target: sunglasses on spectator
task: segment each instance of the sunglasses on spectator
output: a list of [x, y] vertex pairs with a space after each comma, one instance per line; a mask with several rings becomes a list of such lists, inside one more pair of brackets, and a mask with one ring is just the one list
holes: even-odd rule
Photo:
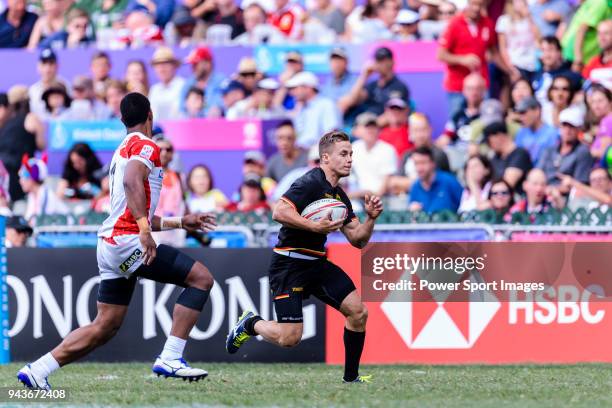
[[244, 72], [239, 74], [243, 77], [247, 77], [251, 76], [252, 77], [257, 75], [257, 73], [255, 72]]
[[497, 196], [509, 196], [510, 194], [511, 193], [507, 190], [502, 190], [504, 191], [491, 191], [491, 195], [492, 197]]

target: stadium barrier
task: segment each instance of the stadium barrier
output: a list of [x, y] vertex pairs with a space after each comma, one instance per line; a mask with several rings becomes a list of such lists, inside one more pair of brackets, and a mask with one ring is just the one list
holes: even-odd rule
[[[95, 249], [45, 249], [15, 248], [8, 250], [8, 302], [10, 313], [10, 329], [11, 359], [21, 361], [35, 359], [55, 346], [73, 329], [88, 324], [95, 315], [96, 289], [99, 281]], [[274, 318], [267, 273], [272, 252], [267, 249], [185, 249], [186, 253], [207, 265], [215, 277], [210, 299], [190, 336], [185, 356], [188, 360], [211, 361], [311, 362], [324, 361], [325, 323], [325, 308], [320, 302], [306, 301], [303, 308], [305, 323], [302, 343], [294, 350], [278, 348], [258, 339], [253, 341], [236, 355], [230, 355], [225, 352], [225, 337], [243, 309], [252, 309], [267, 319]], [[162, 348], [170, 329], [172, 308], [180, 290], [172, 285], [164, 285], [141, 279], [137, 285], [124, 325], [114, 339], [87, 358], [93, 361], [153, 361]]]

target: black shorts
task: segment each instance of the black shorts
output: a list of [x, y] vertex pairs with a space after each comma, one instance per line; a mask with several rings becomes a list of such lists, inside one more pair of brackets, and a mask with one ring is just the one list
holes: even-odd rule
[[156, 256], [151, 265], [142, 265], [128, 278], [107, 279], [101, 280], [98, 291], [98, 302], [109, 304], [122, 305], [129, 305], [136, 284], [137, 278], [146, 278], [157, 282], [173, 284], [182, 287], [186, 287], [186, 279], [193, 266], [196, 261], [187, 255], [172, 247], [161, 243], [157, 248]]
[[312, 295], [329, 305], [339, 310], [342, 301], [355, 289], [355, 285], [347, 274], [340, 268], [325, 258], [314, 260], [307, 260], [285, 256], [274, 253], [272, 257], [269, 273], [270, 286], [273, 297], [278, 323], [298, 323], [303, 321], [302, 306], [302, 301]]

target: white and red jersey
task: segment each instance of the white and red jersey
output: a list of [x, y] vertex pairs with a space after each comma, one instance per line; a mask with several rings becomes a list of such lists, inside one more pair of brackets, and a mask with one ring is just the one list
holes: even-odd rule
[[305, 17], [305, 11], [297, 4], [293, 3], [289, 3], [282, 9], [278, 10], [269, 17], [269, 22], [286, 36], [291, 39], [301, 39], [303, 35], [303, 21]]
[[163, 170], [161, 164], [159, 147], [150, 139], [138, 132], [134, 132], [127, 135], [115, 152], [112, 159], [109, 175], [110, 201], [110, 215], [104, 222], [99, 231], [97, 236], [113, 241], [115, 237], [126, 235], [139, 235], [139, 229], [135, 219], [127, 205], [127, 199], [123, 183], [127, 164], [131, 160], [137, 160], [146, 165], [150, 171], [148, 178], [144, 182], [144, 188], [146, 196], [146, 208], [149, 220], [151, 221], [158, 203], [163, 179]]

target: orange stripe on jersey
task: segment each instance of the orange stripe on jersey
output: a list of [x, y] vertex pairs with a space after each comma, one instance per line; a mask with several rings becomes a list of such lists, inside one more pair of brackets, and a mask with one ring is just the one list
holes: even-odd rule
[[296, 211], [296, 212], [298, 211], [296, 205], [289, 199], [283, 196], [279, 199], [281, 200], [292, 206]]
[[288, 294], [281, 294], [283, 295], [279, 295], [274, 298], [274, 300], [278, 300], [288, 298], [291, 296]]
[[327, 253], [323, 251], [324, 252], [309, 249], [305, 248], [284, 247], [277, 247], [273, 249], [275, 249], [283, 251], [289, 251], [304, 252], [320, 256], [323, 256]]

